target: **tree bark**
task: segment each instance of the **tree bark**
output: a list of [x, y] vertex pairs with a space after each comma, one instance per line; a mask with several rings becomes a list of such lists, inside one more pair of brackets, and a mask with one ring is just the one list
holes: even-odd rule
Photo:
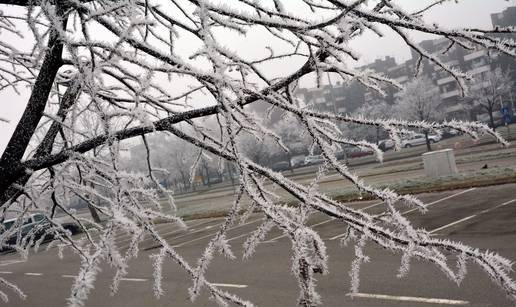
[[425, 139], [427, 150], [428, 151], [432, 151], [430, 140], [428, 136], [428, 131], [425, 131], [424, 136], [425, 134]]
[[[75, 102], [81, 90], [81, 88], [79, 80], [75, 79], [66, 91], [61, 100], [59, 108], [56, 114], [56, 116], [61, 122], [65, 120], [66, 114], [70, 108]], [[51, 153], [55, 139], [61, 127], [61, 123], [55, 120], [51, 125], [40, 144], [37, 147], [33, 157], [38, 158], [45, 156]], [[17, 178], [14, 184], [9, 184], [7, 188], [1, 191], [0, 196], [0, 206], [2, 205], [10, 199], [15, 199], [21, 195], [21, 192], [19, 188], [24, 186], [30, 178], [30, 174], [24, 174]]]
[[488, 112], [490, 120], [490, 125], [493, 130], [496, 130], [494, 119], [493, 113], [493, 109], [494, 108], [490, 107], [488, 108]]
[[[11, 183], [22, 179], [23, 174], [15, 174], [17, 171], [15, 166], [19, 165], [22, 158], [37, 127], [45, 109], [49, 95], [57, 73], [62, 64], [62, 57], [63, 45], [59, 38], [58, 30], [51, 28], [49, 36], [49, 40], [47, 44], [48, 49], [46, 53], [38, 75], [35, 82], [26, 108], [11, 137], [9, 142], [0, 159], [0, 182], [1, 200], [6, 198], [4, 194], [9, 189], [12, 194]], [[62, 5], [56, 5], [57, 9], [57, 16], [63, 17], [65, 9]], [[65, 17], [62, 26], [66, 29], [67, 20]], [[0, 206], [5, 203], [1, 202]]]

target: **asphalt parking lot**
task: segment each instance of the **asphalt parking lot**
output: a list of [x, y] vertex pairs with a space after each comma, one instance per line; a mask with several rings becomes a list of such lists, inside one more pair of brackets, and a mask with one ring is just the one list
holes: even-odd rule
[[[350, 279], [348, 273], [354, 253], [352, 246], [344, 247], [339, 243], [345, 226], [323, 215], [314, 215], [310, 222], [326, 243], [330, 259], [329, 274], [318, 278], [318, 290], [322, 297], [324, 306], [429, 306], [444, 305], [487, 306], [513, 306], [514, 302], [509, 301], [504, 295], [475, 264], [468, 264], [468, 276], [459, 287], [448, 279], [432, 264], [414, 261], [408, 277], [401, 279], [396, 277], [400, 262], [400, 256], [391, 254], [371, 244], [365, 249], [372, 261], [363, 266], [361, 273], [360, 293], [354, 296], [349, 295]], [[512, 260], [516, 260], [516, 183], [494, 186], [425, 194], [419, 194], [420, 198], [431, 206], [425, 215], [407, 208], [401, 211], [418, 227], [423, 227], [436, 236], [441, 236], [460, 241], [479, 248], [492, 250]], [[272, 231], [252, 259], [245, 261], [238, 257], [242, 255], [242, 244], [263, 218], [257, 214], [229, 231], [229, 240], [238, 259], [232, 261], [217, 255], [208, 271], [208, 279], [228, 291], [249, 300], [259, 306], [296, 306], [298, 287], [290, 269], [291, 247], [288, 239], [276, 228]], [[167, 261], [163, 270], [165, 295], [158, 300], [152, 294], [152, 263], [148, 256], [159, 251], [151, 240], [142, 243], [143, 250], [138, 259], [132, 261], [128, 276], [121, 283], [119, 293], [110, 297], [110, 283], [114, 272], [107, 267], [102, 270], [85, 306], [211, 306], [215, 305], [205, 294], [193, 303], [188, 300], [188, 288], [191, 284], [186, 274], [173, 262]], [[29, 297], [23, 301], [11, 294], [8, 306], [65, 306], [74, 275], [78, 272], [79, 258], [71, 252], [65, 252], [62, 260], [56, 259], [57, 249], [50, 249], [31, 256], [27, 262], [22, 262], [16, 254], [7, 254], [0, 256], [0, 276], [18, 284]], [[221, 218], [188, 221], [189, 231], [180, 230], [176, 225], [165, 224], [159, 225], [159, 231], [190, 263], [194, 263], [206, 244], [216, 231]], [[383, 205], [377, 201], [365, 201], [348, 204], [353, 207], [375, 214], [383, 212]], [[117, 240], [119, 247], [129, 244], [128, 236], [120, 235]]]

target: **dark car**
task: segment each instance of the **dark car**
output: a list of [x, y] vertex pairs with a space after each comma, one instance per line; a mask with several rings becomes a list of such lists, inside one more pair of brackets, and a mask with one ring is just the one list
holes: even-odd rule
[[354, 147], [348, 151], [348, 157], [351, 158], [357, 158], [366, 156], [374, 154], [372, 153], [374, 152], [370, 149], [366, 148], [367, 149], [363, 149], [356, 147]]
[[272, 170], [275, 171], [281, 171], [290, 170], [290, 166], [288, 162], [282, 161], [283, 162], [278, 162], [274, 164], [273, 163]]
[[380, 140], [378, 144], [378, 147], [384, 152], [389, 150], [394, 149], [394, 141], [393, 141], [390, 139], [386, 139], [384, 140]]

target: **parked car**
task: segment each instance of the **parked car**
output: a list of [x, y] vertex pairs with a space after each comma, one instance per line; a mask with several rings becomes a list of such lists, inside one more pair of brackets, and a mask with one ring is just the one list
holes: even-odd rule
[[[11, 245], [16, 243], [18, 236], [22, 238], [26, 236], [37, 226], [39, 227], [34, 234], [35, 238], [37, 239], [44, 235], [45, 231], [50, 225], [46, 218], [43, 214], [33, 214], [28, 216], [21, 226], [19, 231], [17, 231], [10, 236], [6, 241], [6, 243]], [[8, 219], [3, 222], [4, 231], [8, 231], [16, 223], [16, 219]]]
[[274, 164], [273, 163], [272, 170], [275, 171], [282, 171], [289, 170], [290, 168], [290, 166], [288, 162], [284, 161], [280, 162], [278, 162]]
[[378, 146], [381, 150], [385, 152], [386, 151], [390, 150], [394, 148], [394, 142], [390, 139], [379, 140]]
[[312, 165], [319, 164], [325, 161], [321, 155], [308, 155], [310, 156], [306, 156], [304, 161], [304, 165]]
[[349, 159], [363, 157], [363, 156], [372, 155], [373, 153], [373, 151], [371, 149], [367, 148], [362, 148], [355, 146], [351, 146], [346, 149], [347, 156]]
[[347, 155], [345, 151], [344, 150], [340, 150], [336, 152], [335, 151], [335, 155], [338, 160], [346, 159], [347, 157]]
[[[407, 148], [426, 144], [425, 134], [414, 134], [412, 137], [402, 140], [401, 145], [402, 147]], [[435, 143], [440, 141], [441, 137], [439, 135], [435, 135], [429, 134], [428, 137], [430, 143]]]
[[305, 156], [303, 155], [296, 155], [298, 156], [293, 156], [291, 159], [291, 164], [293, 168], [299, 167], [304, 165]]
[[444, 128], [440, 130], [440, 135], [441, 133], [442, 138], [448, 138], [456, 136], [460, 134], [460, 131], [450, 128]]

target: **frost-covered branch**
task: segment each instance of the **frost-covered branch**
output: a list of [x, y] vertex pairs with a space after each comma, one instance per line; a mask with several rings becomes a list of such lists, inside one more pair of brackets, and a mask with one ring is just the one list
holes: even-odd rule
[[[309, 107], [294, 94], [300, 78], [313, 78], [319, 85], [325, 73], [332, 73], [344, 83], [356, 81], [369, 91], [384, 95], [390, 87], [402, 89], [402, 85], [387, 76], [368, 70], [352, 68], [361, 58], [351, 42], [370, 31], [381, 36], [383, 29], [390, 29], [423, 60], [431, 62], [453, 78], [465, 91], [468, 75], [454, 69], [442, 61], [439, 54], [428, 53], [410, 38], [413, 31], [434, 35], [450, 41], [445, 53], [453, 48], [484, 49], [514, 57], [514, 42], [491, 34], [514, 32], [509, 28], [481, 29], [451, 29], [424, 22], [423, 15], [435, 5], [447, 1], [437, 1], [415, 12], [407, 12], [394, 1], [372, 1], [302, 0], [303, 11], [291, 1], [274, 0], [270, 2], [243, 0], [228, 2], [201, 0], [160, 2], [135, 0], [113, 1], [102, 0], [0, 1], [0, 5], [12, 4], [24, 7], [21, 15], [0, 12], [0, 34], [16, 37], [30, 47], [22, 51], [19, 43], [0, 39], [0, 93], [29, 91], [28, 106], [0, 161], [0, 210], [3, 220], [8, 212], [15, 214], [12, 227], [0, 234], [0, 246], [13, 248], [25, 257], [32, 246], [39, 247], [47, 237], [53, 241], [46, 248], [56, 247], [61, 257], [65, 248], [75, 251], [82, 261], [68, 301], [71, 306], [83, 305], [95, 283], [100, 266], [107, 264], [115, 270], [111, 291], [117, 292], [120, 281], [127, 273], [130, 260], [140, 255], [140, 243], [150, 237], [161, 247], [153, 256], [154, 294], [158, 297], [166, 294], [161, 284], [166, 272], [161, 268], [166, 260], [172, 260], [190, 276], [192, 283], [189, 293], [192, 300], [205, 292], [222, 306], [232, 303], [251, 307], [250, 302], [222, 290], [208, 280], [205, 274], [217, 250], [231, 260], [234, 256], [226, 235], [229, 229], [257, 212], [264, 219], [244, 243], [244, 258], [250, 258], [274, 226], [290, 239], [292, 248], [292, 272], [299, 285], [299, 304], [311, 307], [321, 303], [314, 274], [328, 272], [327, 253], [324, 240], [306, 223], [311, 214], [318, 212], [333, 218], [348, 229], [346, 240], [355, 245], [355, 257], [350, 272], [352, 291], [359, 291], [361, 266], [368, 261], [364, 245], [376, 244], [400, 255], [399, 276], [406, 276], [414, 259], [431, 262], [456, 284], [463, 280], [469, 265], [475, 263], [512, 299], [516, 298], [516, 285], [509, 275], [511, 263], [500, 256], [444, 239], [431, 238], [425, 230], [414, 228], [395, 206], [398, 202], [425, 211], [426, 205], [416, 197], [374, 187], [364, 181], [336, 157], [342, 146], [353, 146], [373, 151], [381, 163], [383, 156], [377, 145], [345, 135], [342, 126], [357, 125], [384, 130], [398, 145], [403, 136], [418, 131], [438, 132], [444, 128], [453, 128], [476, 138], [485, 134], [504, 145], [508, 144], [500, 135], [484, 124], [458, 121], [431, 122], [429, 117], [411, 121], [322, 112]], [[217, 232], [192, 266], [157, 231], [154, 221], [163, 220], [185, 227], [180, 217], [176, 216], [173, 191], [161, 186], [160, 173], [178, 172], [190, 185], [207, 155], [220, 172], [226, 164], [238, 172], [238, 188], [233, 205]], [[267, 168], [245, 148], [248, 139], [290, 153], [288, 134], [266, 126], [267, 115], [254, 113], [253, 106], [263, 104], [269, 113], [276, 111], [295, 120], [309, 152], [320, 151], [324, 161], [310, 184], [303, 185]], [[318, 182], [329, 170], [349, 181], [359, 190], [383, 201], [386, 211], [380, 216], [373, 216], [336, 201], [318, 190]], [[179, 145], [159, 148], [183, 165], [164, 170], [157, 162], [158, 152], [150, 139], [172, 137], [196, 150], [187, 151]], [[132, 138], [143, 140], [142, 173], [128, 169], [121, 152]], [[265, 35], [269, 41], [253, 54], [245, 54], [239, 48], [254, 34]], [[20, 230], [30, 214], [43, 214], [47, 222], [25, 236]], [[71, 200], [85, 203], [98, 217], [91, 219], [82, 217], [66, 206]], [[84, 236], [73, 236], [55, 215], [60, 210], [84, 232]], [[295, 200], [288, 206], [279, 202], [278, 187]], [[120, 233], [130, 236], [129, 246], [120, 247], [115, 239]], [[0, 284], [23, 296], [12, 283], [2, 279]], [[285, 65], [276, 72], [269, 71], [278, 63]], [[170, 207], [162, 206], [162, 198], [167, 198]]]

